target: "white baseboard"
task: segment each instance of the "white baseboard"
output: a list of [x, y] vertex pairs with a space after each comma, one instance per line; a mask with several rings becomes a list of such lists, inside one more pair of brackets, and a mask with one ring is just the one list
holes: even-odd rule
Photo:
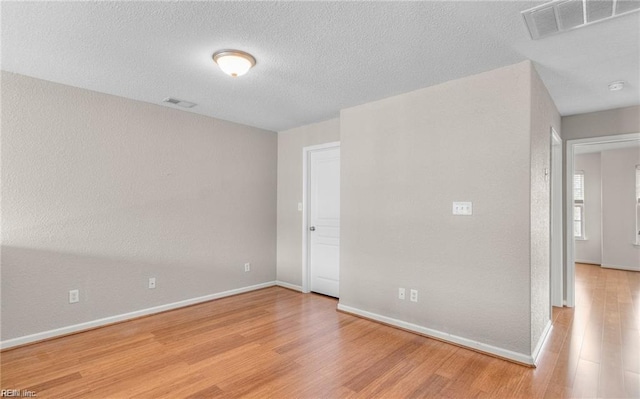
[[631, 271], [640, 271], [640, 268], [636, 268], [628, 266], [616, 265], [606, 264], [602, 264], [601, 266], [602, 268], [615, 269]]
[[580, 263], [596, 265], [600, 265], [601, 263], [602, 262], [598, 262], [590, 260], [583, 260], [575, 259], [574, 262], [576, 263]]
[[0, 349], [4, 349], [65, 335], [95, 328], [131, 319], [175, 309], [196, 304], [221, 298], [269, 287], [276, 285], [274, 281], [259, 284], [226, 291], [167, 304], [118, 315], [64, 327], [11, 339], [0, 341]]
[[535, 362], [533, 356], [508, 350], [450, 334], [404, 321], [384, 316], [344, 305], [338, 303], [338, 310], [381, 322], [387, 324], [423, 335], [431, 337], [458, 345], [514, 361], [523, 364], [535, 366]]
[[538, 358], [543, 345], [547, 338], [552, 327], [552, 323], [551, 320], [549, 320], [542, 333], [532, 354], [533, 361], [536, 366], [537, 364]]
[[585, 263], [589, 265], [600, 265], [601, 262], [597, 262], [594, 260], [574, 259], [576, 260], [572, 261], [575, 263]]
[[301, 286], [296, 285], [278, 280], [275, 284], [278, 286], [301, 292], [303, 292], [303, 290]]

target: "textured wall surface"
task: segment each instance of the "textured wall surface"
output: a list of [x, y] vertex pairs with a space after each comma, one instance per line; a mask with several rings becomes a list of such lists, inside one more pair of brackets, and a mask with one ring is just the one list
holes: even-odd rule
[[601, 155], [602, 179], [602, 265], [608, 267], [618, 267], [636, 270], [640, 270], [640, 247], [634, 245], [636, 236], [635, 215], [635, 166], [640, 164], [640, 153], [637, 147], [607, 151], [603, 151]]
[[550, 170], [551, 127], [560, 134], [561, 121], [560, 116], [548, 92], [535, 69], [531, 67], [531, 141], [530, 154], [531, 160], [530, 183], [530, 204], [531, 292], [531, 348], [534, 350], [544, 331], [550, 319], [550, 233], [550, 175], [546, 175]]
[[[277, 134], [206, 117], [3, 72], [2, 77], [2, 340], [273, 280], [276, 276], [276, 200]], [[67, 296], [70, 289], [80, 289], [80, 303], [69, 305]], [[157, 277], [157, 289], [147, 289], [148, 277]], [[252, 262], [252, 272], [244, 273], [243, 262]]]
[[584, 171], [585, 185], [585, 203], [584, 207], [585, 217], [585, 230], [586, 240], [575, 240], [575, 258], [576, 262], [583, 262], [601, 265], [602, 257], [601, 224], [602, 217], [601, 206], [601, 157], [600, 153], [574, 155], [574, 160], [575, 170], [580, 170]]
[[[526, 62], [344, 110], [341, 114], [341, 293], [340, 304], [419, 325], [524, 354], [531, 354], [530, 227], [531, 63]], [[452, 201], [473, 201], [473, 217], [452, 216]], [[398, 300], [398, 287], [419, 290], [419, 303]]]
[[277, 237], [277, 280], [298, 286], [302, 286], [302, 212], [298, 210], [298, 203], [302, 202], [302, 178], [303, 148], [308, 146], [338, 141], [340, 140], [340, 123], [338, 118], [323, 122], [292, 129], [278, 133], [278, 194]]

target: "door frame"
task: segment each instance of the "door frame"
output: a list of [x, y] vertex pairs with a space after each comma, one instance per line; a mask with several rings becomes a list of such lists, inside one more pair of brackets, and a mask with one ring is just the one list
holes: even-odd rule
[[565, 180], [566, 200], [565, 204], [566, 230], [566, 275], [567, 279], [566, 286], [566, 307], [575, 307], [575, 242], [573, 234], [573, 176], [575, 171], [574, 162], [575, 147], [582, 145], [592, 145], [627, 141], [636, 140], [640, 140], [640, 133], [631, 133], [618, 135], [591, 137], [593, 138], [566, 140], [566, 171]]
[[563, 153], [562, 148], [562, 141], [555, 129], [551, 126], [551, 182], [550, 186], [551, 204], [550, 215], [551, 213], [550, 237], [552, 238], [550, 252], [550, 302], [551, 306], [562, 307], [564, 303], [563, 260], [563, 223], [564, 219], [563, 214], [562, 189], [563, 188], [562, 179]]
[[309, 165], [311, 152], [320, 151], [332, 148], [340, 148], [340, 142], [336, 141], [317, 145], [308, 146], [303, 148], [303, 168], [302, 173], [303, 181], [302, 186], [303, 190], [302, 197], [302, 293], [310, 293], [310, 279], [309, 242], [310, 236], [308, 233], [310, 213], [309, 201], [310, 193], [310, 177], [309, 175], [310, 169]]

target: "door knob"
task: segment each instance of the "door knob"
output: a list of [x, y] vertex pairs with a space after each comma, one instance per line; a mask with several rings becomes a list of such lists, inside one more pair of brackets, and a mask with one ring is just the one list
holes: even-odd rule
[[316, 230], [315, 226], [312, 226], [308, 229], [311, 231], [315, 231]]

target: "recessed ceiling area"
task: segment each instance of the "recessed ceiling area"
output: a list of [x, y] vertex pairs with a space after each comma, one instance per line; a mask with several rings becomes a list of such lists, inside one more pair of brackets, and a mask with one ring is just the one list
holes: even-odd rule
[[[518, 1], [338, 2], [3, 2], [1, 6], [1, 68], [6, 71], [156, 104], [169, 96], [198, 104], [187, 111], [277, 131], [337, 117], [342, 109], [531, 59], [563, 116], [640, 104], [640, 13], [632, 13], [613, 20], [533, 41], [520, 13], [544, 2]], [[239, 48], [252, 54], [257, 62], [249, 74], [234, 80], [220, 71], [211, 58], [216, 49]], [[607, 84], [622, 79], [625, 89], [611, 93]]]

